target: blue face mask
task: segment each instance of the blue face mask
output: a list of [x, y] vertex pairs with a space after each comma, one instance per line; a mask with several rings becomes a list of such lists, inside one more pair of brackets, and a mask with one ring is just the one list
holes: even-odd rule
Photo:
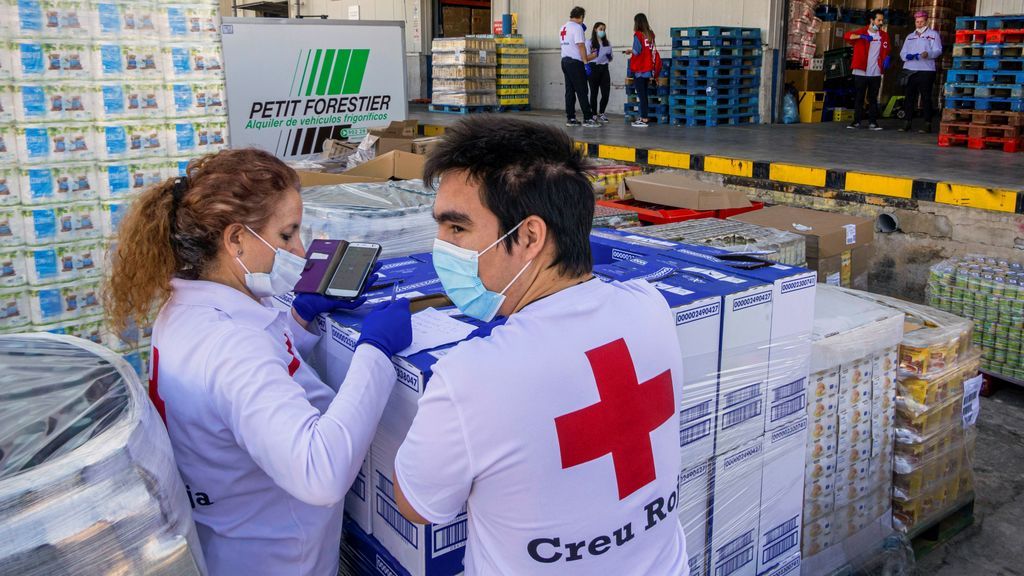
[[604, 30], [598, 30], [597, 33], [598, 38], [605, 38], [606, 34]]
[[460, 247], [436, 238], [432, 254], [435, 270], [448, 296], [459, 310], [467, 316], [486, 322], [491, 321], [497, 313], [505, 299], [505, 293], [527, 269], [533, 261], [528, 262], [499, 294], [486, 288], [479, 276], [478, 263], [479, 257], [497, 245], [522, 225], [521, 221], [507, 233], [483, 250], [479, 252]]

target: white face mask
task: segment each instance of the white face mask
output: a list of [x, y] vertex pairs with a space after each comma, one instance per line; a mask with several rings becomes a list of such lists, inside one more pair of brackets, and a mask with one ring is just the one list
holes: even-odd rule
[[267, 273], [252, 273], [239, 258], [235, 258], [245, 271], [245, 285], [256, 298], [265, 298], [283, 295], [291, 291], [299, 280], [306, 264], [306, 260], [283, 249], [275, 248], [246, 225], [247, 230], [262, 241], [266, 245], [275, 252], [275, 256], [271, 271]]

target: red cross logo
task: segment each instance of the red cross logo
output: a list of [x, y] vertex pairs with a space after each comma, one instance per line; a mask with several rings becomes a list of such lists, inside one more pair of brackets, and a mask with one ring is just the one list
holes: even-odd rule
[[560, 33], [561, 39], [563, 41], [565, 40], [566, 32], [567, 34], [566, 27], [563, 26]]
[[600, 401], [587, 407], [555, 418], [563, 470], [595, 460], [610, 453], [612, 457], [620, 501], [656, 479], [653, 449], [650, 433], [662, 425], [676, 413], [671, 372], [667, 370], [644, 383], [639, 383], [628, 347], [622, 338], [586, 353], [596, 380]]
[[289, 337], [285, 334], [285, 339], [287, 348], [287, 352], [291, 355], [292, 359], [288, 366], [289, 376], [294, 376], [300, 367], [301, 363], [294, 351], [292, 343]]
[[150, 398], [161, 418], [166, 426], [165, 405], [159, 394], [158, 387], [158, 382], [159, 350], [154, 346], [152, 350], [151, 370], [148, 393]]

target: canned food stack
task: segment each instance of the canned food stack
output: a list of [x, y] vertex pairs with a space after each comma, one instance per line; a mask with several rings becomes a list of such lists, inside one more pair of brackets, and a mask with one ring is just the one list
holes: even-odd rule
[[132, 197], [148, 187], [180, 174], [190, 158], [226, 147], [228, 137], [217, 3], [210, 1], [187, 2], [45, 1], [0, 4], [0, 296], [0, 332], [46, 331], [83, 337], [123, 352], [143, 372], [149, 351], [145, 336], [113, 335], [103, 329], [99, 287], [113, 239]]
[[118, 355], [88, 341], [50, 334], [0, 335], [0, 361], [5, 368], [0, 391], [0, 522], [6, 534], [0, 541], [0, 573], [24, 576], [47, 576], [59, 574], [159, 574], [167, 576], [198, 576], [206, 573], [197, 533], [164, 426], [136, 374]]
[[493, 36], [468, 36], [456, 38], [435, 38], [432, 44], [432, 69], [433, 85], [431, 111], [462, 114], [474, 112], [494, 112], [497, 105], [496, 83], [497, 71], [496, 43]]
[[497, 95], [499, 111], [530, 111], [529, 64], [529, 50], [523, 37], [518, 35], [495, 35], [497, 55]]
[[754, 254], [782, 264], [806, 267], [805, 239], [800, 235], [771, 228], [735, 221], [716, 218], [706, 218], [675, 223], [650, 226], [644, 229], [645, 235], [684, 243], [713, 246], [736, 252]]
[[602, 164], [598, 163], [588, 172], [588, 176], [594, 188], [596, 199], [614, 199], [618, 197], [620, 184], [628, 177], [641, 175], [643, 170], [634, 165], [612, 164], [614, 163]]
[[972, 342], [972, 322], [932, 307], [914, 304], [894, 298], [861, 292], [848, 291], [860, 298], [881, 304], [905, 313], [904, 335], [900, 346], [895, 419], [895, 454], [893, 484], [893, 509], [894, 527], [905, 533], [910, 533], [961, 506], [973, 496], [974, 419], [977, 415], [976, 399], [980, 390], [979, 352]]
[[1024, 382], [1024, 263], [976, 255], [968, 255], [947, 260], [932, 266], [928, 286], [928, 303], [936, 308], [974, 321], [973, 343], [981, 349], [981, 366], [984, 371], [1010, 381]]
[[948, 73], [944, 92], [945, 102], [938, 144], [945, 147], [963, 145], [970, 149], [998, 149], [1008, 153], [1024, 152], [1024, 15], [1000, 16], [956, 18], [956, 43], [953, 48], [952, 66]]

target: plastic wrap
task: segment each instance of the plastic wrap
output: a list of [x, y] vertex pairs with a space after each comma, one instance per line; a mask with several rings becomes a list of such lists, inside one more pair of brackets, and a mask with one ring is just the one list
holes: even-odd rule
[[986, 371], [1017, 382], [1024, 381], [1024, 263], [975, 255], [968, 255], [947, 260], [932, 266], [928, 284], [928, 303], [942, 310], [974, 321], [973, 343], [982, 350], [982, 368]]
[[593, 228], [609, 228], [618, 229], [642, 226], [636, 212], [599, 205], [595, 206], [594, 216], [592, 224]]
[[676, 223], [657, 225], [645, 228], [644, 234], [654, 237], [694, 244], [703, 244], [723, 248], [730, 251], [762, 254], [766, 258], [785, 264], [797, 266], [806, 266], [805, 239], [800, 235], [788, 232], [736, 221], [713, 218], [706, 218]]
[[433, 104], [440, 105], [469, 106], [492, 106], [497, 104], [497, 65], [496, 46], [494, 38], [467, 36], [468, 37], [434, 39], [432, 43], [432, 76], [434, 80], [431, 97]]
[[21, 576], [97, 573], [196, 575], [206, 572], [186, 493], [177, 471], [166, 432], [135, 373], [122, 359], [102, 347], [74, 338], [44, 334], [0, 336], [0, 361], [5, 366], [0, 389], [0, 573]]
[[370, 242], [382, 244], [384, 257], [395, 257], [430, 251], [437, 232], [437, 225], [431, 216], [435, 192], [419, 179], [378, 183], [346, 184], [310, 187], [303, 190], [304, 213], [301, 234], [306, 246], [314, 239], [345, 239], [351, 242]]

